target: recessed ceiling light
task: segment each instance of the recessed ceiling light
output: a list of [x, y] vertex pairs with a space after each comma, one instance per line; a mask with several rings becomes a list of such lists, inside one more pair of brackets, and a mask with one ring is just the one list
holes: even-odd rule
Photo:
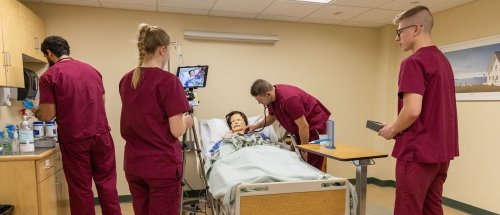
[[298, 0], [296, 1], [304, 2], [308, 2], [319, 3], [323, 3], [325, 4], [330, 2], [333, 0]]

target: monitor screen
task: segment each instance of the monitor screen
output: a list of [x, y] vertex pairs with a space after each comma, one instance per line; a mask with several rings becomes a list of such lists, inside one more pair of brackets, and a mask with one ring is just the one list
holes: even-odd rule
[[184, 88], [196, 88], [205, 87], [206, 85], [208, 70], [208, 65], [200, 65], [196, 66], [186, 66], [178, 67], [177, 72], [177, 76], [181, 82]]

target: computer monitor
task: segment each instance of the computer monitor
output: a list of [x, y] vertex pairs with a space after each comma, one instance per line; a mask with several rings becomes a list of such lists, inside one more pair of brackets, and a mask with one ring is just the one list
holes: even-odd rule
[[205, 87], [206, 85], [207, 78], [208, 72], [208, 65], [199, 65], [197, 66], [184, 66], [178, 67], [177, 72], [177, 76], [181, 82], [184, 88], [196, 88]]

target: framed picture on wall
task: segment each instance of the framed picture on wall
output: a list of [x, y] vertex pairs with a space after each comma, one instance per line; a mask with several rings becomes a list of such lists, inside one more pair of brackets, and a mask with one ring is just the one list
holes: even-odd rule
[[489, 37], [440, 47], [450, 62], [454, 73], [455, 81], [455, 87], [457, 100], [500, 100], [500, 35], [497, 36]]

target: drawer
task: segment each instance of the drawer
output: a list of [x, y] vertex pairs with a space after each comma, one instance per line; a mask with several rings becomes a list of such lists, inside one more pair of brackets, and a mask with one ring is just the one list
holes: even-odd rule
[[54, 171], [58, 171], [62, 169], [63, 167], [62, 160], [62, 156], [60, 151], [56, 151], [54, 154], [55, 156], [55, 160], [56, 170]]
[[42, 181], [56, 172], [56, 165], [55, 154], [51, 154], [51, 155], [44, 158], [36, 161], [37, 180], [38, 182], [42, 182]]

